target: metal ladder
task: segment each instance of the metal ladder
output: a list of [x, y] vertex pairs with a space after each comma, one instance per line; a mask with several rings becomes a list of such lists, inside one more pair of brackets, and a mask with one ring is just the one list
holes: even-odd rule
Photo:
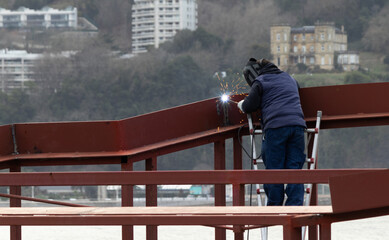
[[[306, 159], [307, 167], [310, 170], [315, 169], [316, 167], [318, 152], [318, 145], [320, 125], [322, 115], [322, 111], [317, 111], [316, 125], [315, 128], [307, 128], [305, 131], [305, 152], [308, 153], [308, 147], [312, 140], [313, 135], [312, 151], [311, 156]], [[261, 135], [263, 134], [262, 130], [255, 129], [253, 123], [251, 114], [247, 114], [250, 136], [250, 143], [253, 165], [253, 169], [256, 170], [258, 169], [258, 165], [259, 163], [263, 164], [263, 160], [257, 155], [255, 137], [257, 135]], [[265, 192], [260, 186], [260, 184], [256, 184], [257, 200], [258, 206], [266, 206], [267, 197], [262, 198], [260, 194]], [[304, 206], [308, 206], [310, 204], [312, 191], [312, 183], [307, 184], [305, 189]], [[261, 229], [261, 240], [268, 240], [268, 230], [266, 226]], [[302, 239], [305, 239], [306, 233], [306, 227], [302, 227]]]

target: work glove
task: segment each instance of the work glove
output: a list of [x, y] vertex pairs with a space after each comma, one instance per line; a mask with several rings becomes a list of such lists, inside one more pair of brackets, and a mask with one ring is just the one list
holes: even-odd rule
[[242, 101], [239, 101], [237, 105], [241, 112], [242, 110], [243, 114], [244, 112], [242, 108], [242, 105], [244, 101], [245, 100], [240, 100]]

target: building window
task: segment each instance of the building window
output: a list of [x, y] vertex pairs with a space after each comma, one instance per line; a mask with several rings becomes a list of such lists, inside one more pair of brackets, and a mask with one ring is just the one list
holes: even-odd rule
[[303, 59], [303, 64], [306, 64], [306, 56], [304, 56]]
[[297, 46], [294, 46], [293, 51], [296, 53], [298, 50]]
[[287, 41], [287, 35], [288, 34], [284, 33], [284, 41]]
[[324, 65], [325, 63], [325, 58], [323, 57], [321, 57], [321, 65]]
[[355, 56], [354, 55], [350, 55], [350, 64], [355, 64], [356, 63], [355, 58]]
[[277, 52], [280, 52], [280, 46], [277, 46]]
[[302, 37], [302, 41], [305, 41], [305, 34], [303, 34]]
[[314, 52], [314, 46], [311, 46], [310, 48], [310, 52]]
[[329, 34], [328, 37], [329, 40], [331, 40], [331, 34]]
[[276, 40], [279, 41], [280, 39], [280, 34], [278, 32], [276, 35]]
[[311, 57], [310, 60], [310, 64], [314, 64], [314, 57]]
[[297, 35], [294, 35], [293, 37], [294, 41], [297, 41]]
[[324, 51], [325, 49], [324, 44], [321, 45], [321, 50]]
[[302, 46], [302, 52], [305, 53], [306, 51], [306, 46]]
[[287, 46], [284, 46], [284, 52], [287, 53], [288, 51], [287, 50]]
[[314, 38], [314, 35], [311, 35], [311, 39], [313, 42]]
[[333, 50], [332, 49], [331, 45], [328, 46], [329, 51]]
[[320, 35], [320, 39], [323, 40], [324, 40], [324, 33], [321, 33]]

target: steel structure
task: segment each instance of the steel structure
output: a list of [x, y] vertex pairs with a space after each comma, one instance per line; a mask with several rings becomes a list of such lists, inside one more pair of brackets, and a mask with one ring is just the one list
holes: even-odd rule
[[[215, 98], [122, 120], [114, 121], [41, 123], [16, 124], [0, 126], [0, 169], [9, 169], [9, 173], [0, 173], [0, 186], [10, 186], [10, 194], [1, 196], [10, 197], [10, 208], [0, 209], [0, 225], [11, 225], [11, 240], [21, 239], [21, 225], [82, 225], [86, 224], [105, 225], [122, 225], [122, 239], [133, 239], [133, 225], [138, 224], [147, 225], [147, 240], [157, 239], [157, 225], [177, 225], [195, 224], [215, 227], [215, 239], [220, 240], [225, 239], [226, 229], [233, 229], [236, 239], [243, 239], [243, 231], [252, 227], [276, 225], [284, 225], [284, 239], [301, 239], [301, 226], [309, 225], [309, 239], [331, 239], [331, 223], [334, 222], [389, 214], [389, 190], [370, 183], [389, 180], [388, 169], [361, 169], [256, 171], [242, 170], [242, 152], [238, 130], [246, 116], [241, 114], [234, 104], [223, 105]], [[301, 100], [307, 123], [311, 128], [315, 123], [317, 109], [323, 113], [321, 129], [349, 127], [389, 125], [389, 83], [364, 84], [318, 87], [301, 89]], [[21, 199], [42, 201], [21, 196], [21, 186], [41, 186], [43, 185], [122, 185], [122, 208], [104, 208], [98, 209], [77, 205], [71, 205], [67, 208], [43, 208], [37, 209], [21, 208]], [[330, 183], [333, 209], [314, 206], [306, 208], [296, 207], [292, 209], [286, 208], [235, 207], [244, 205], [244, 184], [253, 183], [287, 183]], [[200, 207], [192, 209], [173, 208], [165, 209], [157, 206], [157, 184], [215, 184], [215, 204], [218, 208], [205, 209]], [[159, 156], [210, 143], [214, 145], [214, 171], [157, 171], [157, 161]], [[120, 164], [122, 172], [61, 172], [33, 173], [21, 172], [22, 167], [31, 166], [72, 165], [85, 165], [87, 164]], [[351, 199], [344, 192], [345, 188], [354, 193], [359, 190], [344, 185], [344, 183], [352, 184], [362, 176], [369, 181], [365, 183], [372, 197], [355, 204], [350, 204]], [[133, 187], [136, 184], [146, 185], [146, 206], [156, 210], [151, 213], [145, 208], [127, 208], [133, 206]], [[233, 170], [226, 171], [226, 139], [233, 139]], [[225, 207], [225, 184], [233, 184], [233, 207]], [[133, 171], [133, 164], [138, 161], [145, 161], [145, 171], [141, 172]], [[317, 193], [314, 186], [311, 201], [312, 206], [317, 204]], [[233, 101], [239, 101], [243, 96], [232, 96]], [[63, 203], [44, 200], [48, 203], [59, 204]], [[379, 176], [378, 180], [373, 176]]]

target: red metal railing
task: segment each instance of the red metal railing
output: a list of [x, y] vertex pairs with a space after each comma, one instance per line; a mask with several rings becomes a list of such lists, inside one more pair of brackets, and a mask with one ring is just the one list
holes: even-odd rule
[[[277, 172], [263, 171], [254, 173], [250, 171], [239, 171], [242, 167], [242, 151], [239, 142], [242, 136], [238, 136], [238, 130], [246, 119], [232, 103], [227, 109], [220, 109], [215, 98], [127, 119], [112, 121], [45, 123], [29, 123], [0, 126], [0, 169], [10, 169], [10, 173], [0, 174], [0, 184], [10, 186], [10, 195], [21, 195], [21, 186], [42, 185], [94, 185], [117, 184], [122, 185], [122, 206], [133, 206], [132, 184], [146, 184], [146, 206], [157, 206], [157, 191], [156, 184], [189, 183], [204, 183], [215, 184], [215, 206], [225, 206], [225, 184], [230, 183], [234, 184], [234, 205], [239, 206], [244, 205], [242, 183], [275, 182], [326, 182], [332, 174], [347, 173], [348, 170], [330, 170]], [[323, 112], [321, 127], [325, 129], [332, 128], [389, 125], [389, 83], [364, 84], [318, 87], [301, 89], [302, 105], [308, 125], [313, 128], [317, 109]], [[214, 143], [214, 170], [225, 170], [226, 163], [226, 139], [232, 139], [234, 171], [168, 172], [156, 171], [158, 156], [211, 143]], [[86, 164], [120, 164], [122, 172], [90, 173], [20, 173], [23, 166], [84, 165]], [[21, 226], [11, 226], [11, 240], [21, 239]], [[157, 226], [147, 226], [147, 240], [157, 239]], [[133, 172], [133, 164], [138, 161], [145, 161], [145, 173]], [[123, 230], [123, 239], [133, 239], [132, 226], [125, 226]], [[225, 239], [225, 229], [217, 228], [215, 234], [217, 240]], [[11, 198], [10, 207], [21, 207], [21, 198]], [[242, 239], [243, 233], [238, 230], [235, 234], [235, 239]], [[316, 230], [311, 228], [310, 239], [316, 238]], [[232, 96], [233, 101], [239, 100], [244, 96]], [[317, 200], [313, 194], [312, 202], [314, 205]], [[362, 173], [366, 170], [349, 170]], [[150, 181], [151, 176], [156, 179]], [[193, 179], [186, 179], [189, 175]]]

